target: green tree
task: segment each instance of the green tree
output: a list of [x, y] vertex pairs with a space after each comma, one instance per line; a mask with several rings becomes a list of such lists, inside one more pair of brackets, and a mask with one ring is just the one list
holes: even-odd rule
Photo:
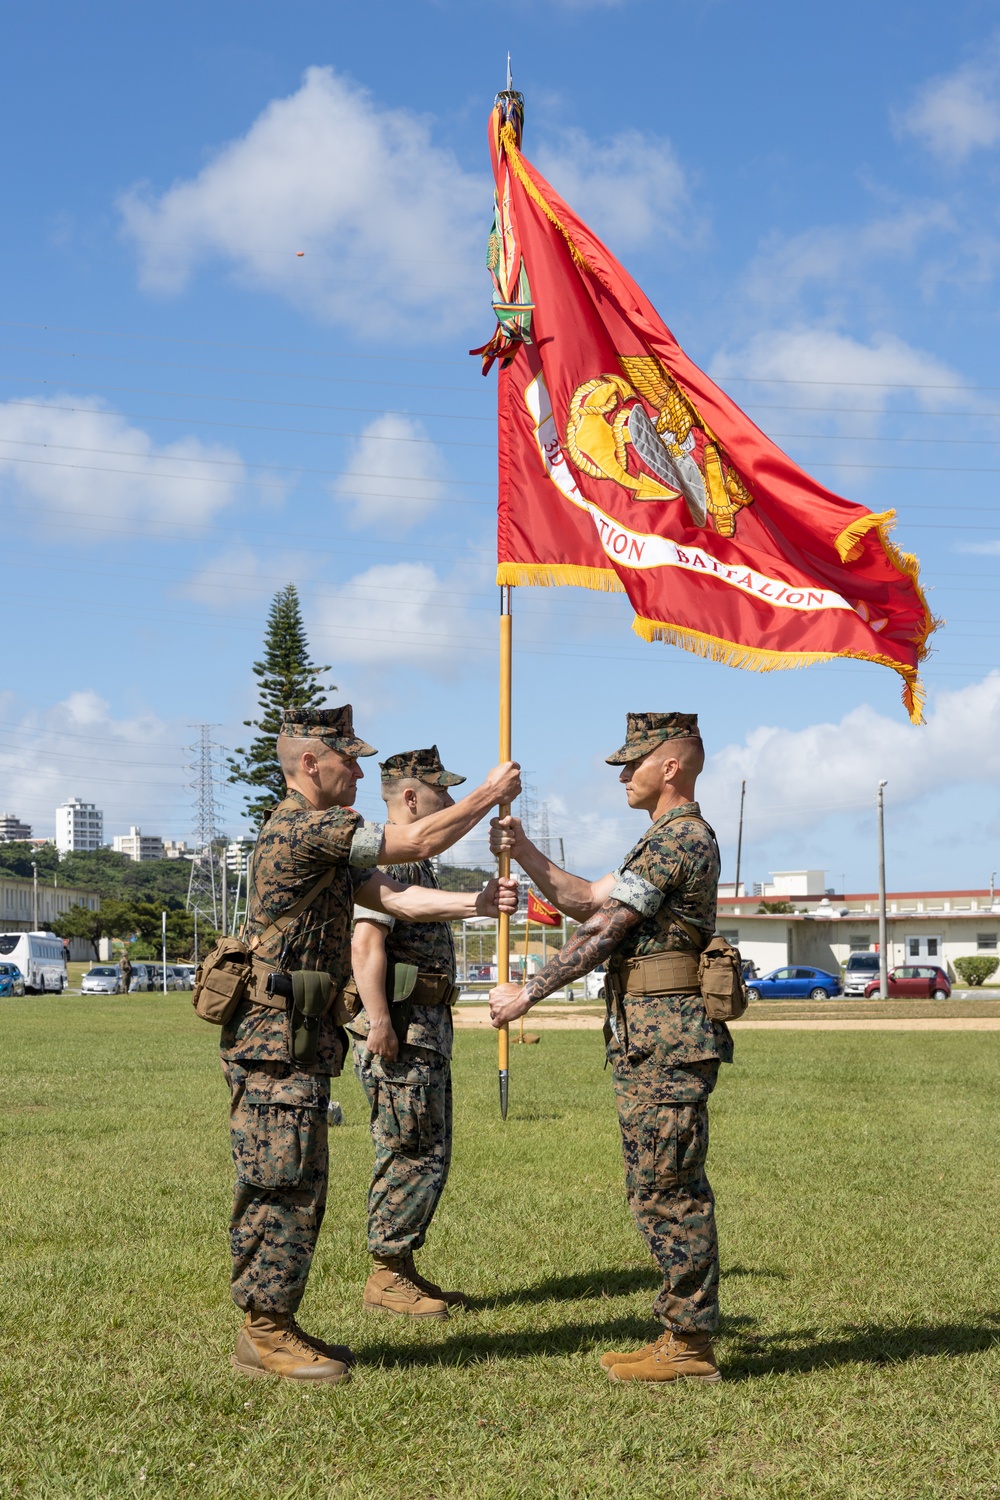
[[123, 938], [131, 936], [137, 929], [137, 908], [130, 903], [111, 898], [102, 901], [99, 911], [93, 911], [81, 906], [75, 906], [51, 923], [51, 929], [58, 936], [66, 938], [82, 938], [91, 943], [95, 959], [99, 958], [99, 940], [106, 937]]
[[327, 692], [336, 690], [333, 684], [324, 689], [316, 680], [331, 668], [315, 666], [311, 662], [296, 587], [291, 583], [275, 595], [270, 610], [265, 638], [263, 660], [252, 665], [259, 684], [259, 719], [244, 721], [245, 726], [260, 731], [248, 749], [238, 746], [229, 761], [230, 781], [252, 788], [244, 800], [248, 817], [256, 827], [285, 793], [285, 784], [277, 757], [275, 744], [286, 709], [319, 709], [325, 705]]

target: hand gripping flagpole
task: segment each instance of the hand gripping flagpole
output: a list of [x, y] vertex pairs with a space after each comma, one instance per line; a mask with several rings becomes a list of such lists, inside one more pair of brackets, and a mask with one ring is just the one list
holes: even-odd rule
[[[511, 586], [502, 586], [500, 592], [499, 759], [501, 763], [512, 760], [511, 711], [512, 683], [512, 641]], [[509, 1029], [506, 1024], [498, 1030], [498, 1068], [501, 1118], [506, 1120], [508, 1107], [509, 1069]], [[497, 968], [498, 985], [508, 983], [510, 974], [510, 915], [501, 911], [498, 920]], [[510, 852], [502, 852], [498, 855], [499, 875], [506, 878], [510, 875]], [[502, 803], [498, 811], [501, 818], [509, 815], [511, 806]]]

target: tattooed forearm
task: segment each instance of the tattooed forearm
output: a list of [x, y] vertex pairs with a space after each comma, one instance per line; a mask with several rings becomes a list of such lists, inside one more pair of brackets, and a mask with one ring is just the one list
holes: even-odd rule
[[630, 907], [610, 898], [595, 914], [582, 924], [561, 950], [540, 972], [530, 979], [525, 987], [525, 996], [532, 1003], [539, 1001], [573, 980], [581, 977], [598, 966], [615, 951], [629, 930], [642, 920], [641, 915]]

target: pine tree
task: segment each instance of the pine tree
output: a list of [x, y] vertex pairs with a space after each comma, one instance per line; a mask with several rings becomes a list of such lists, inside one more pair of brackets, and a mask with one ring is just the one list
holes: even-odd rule
[[248, 750], [237, 746], [234, 758], [229, 758], [230, 780], [259, 790], [259, 795], [247, 795], [245, 802], [248, 817], [256, 827], [265, 815], [285, 794], [285, 784], [276, 752], [276, 741], [286, 709], [318, 709], [325, 706], [326, 691], [337, 691], [332, 684], [324, 689], [316, 680], [331, 667], [314, 667], [311, 662], [296, 587], [290, 584], [275, 595], [268, 618], [264, 647], [264, 660], [253, 663], [253, 671], [259, 682], [259, 719], [244, 721], [246, 726], [260, 731]]

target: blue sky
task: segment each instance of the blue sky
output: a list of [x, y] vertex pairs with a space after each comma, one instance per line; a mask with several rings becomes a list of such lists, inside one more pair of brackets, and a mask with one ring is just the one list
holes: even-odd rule
[[[437, 740], [448, 764], [477, 778], [495, 757], [494, 386], [464, 352], [492, 331], [483, 251], [492, 203], [484, 129], [509, 46], [527, 110], [524, 149], [642, 283], [682, 343], [787, 450], [840, 492], [900, 516], [895, 539], [919, 555], [934, 610], [948, 620], [925, 671], [929, 725], [908, 726], [893, 673], [853, 662], [765, 676], [739, 672], [633, 638], [625, 600], [571, 589], [516, 592], [515, 749], [575, 867], [608, 869], [640, 831], [602, 757], [620, 742], [627, 708], [699, 711], [710, 754], [702, 798], [732, 872], [739, 779], [748, 779], [744, 875], [822, 866], [837, 889], [874, 887], [874, 785], [886, 777], [891, 887], [984, 886], [997, 863], [1000, 721], [993, 577], [1000, 548], [1000, 371], [997, 349], [1000, 21], [995, 4], [908, 5], [674, 4], [672, 0], [386, 3], [367, 8], [307, 3], [95, 4], [7, 8], [0, 51], [5, 233], [0, 241], [0, 467], [8, 604], [0, 721], [0, 801], [49, 835], [57, 802], [76, 794], [105, 807], [107, 837], [133, 824], [175, 838], [191, 833], [186, 746], [204, 721], [232, 748], [255, 704], [252, 675], [270, 595], [290, 579], [300, 587], [311, 644], [366, 737], [386, 753]], [[221, 788], [223, 826], [242, 831], [239, 791]], [[357, 805], [374, 814], [377, 789], [370, 779]]]

